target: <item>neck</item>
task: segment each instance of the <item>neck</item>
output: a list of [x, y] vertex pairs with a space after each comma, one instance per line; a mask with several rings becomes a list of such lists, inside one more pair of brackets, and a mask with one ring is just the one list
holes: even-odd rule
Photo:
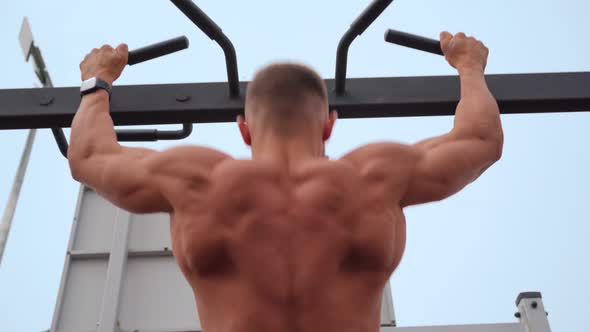
[[311, 139], [313, 136], [302, 135], [301, 137], [292, 137], [286, 138], [271, 134], [263, 134], [252, 141], [252, 160], [267, 161], [274, 163], [280, 164], [288, 169], [295, 167], [301, 163], [312, 159], [325, 158], [325, 154], [324, 145], [322, 140], [315, 140]]

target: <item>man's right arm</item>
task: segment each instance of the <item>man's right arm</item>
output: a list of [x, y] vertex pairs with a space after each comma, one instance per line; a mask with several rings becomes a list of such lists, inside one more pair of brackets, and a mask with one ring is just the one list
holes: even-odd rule
[[413, 160], [405, 192], [401, 198], [401, 205], [405, 206], [443, 199], [457, 192], [476, 179], [488, 168], [502, 156], [503, 136], [498, 106], [487, 86], [484, 75], [488, 51], [482, 43], [459, 33], [453, 37], [445, 32], [441, 36], [441, 45], [450, 64], [459, 71], [461, 86], [461, 99], [456, 110], [454, 127], [450, 133], [423, 141], [411, 147], [410, 155]]
[[[73, 120], [68, 158], [73, 178], [92, 188], [101, 195], [117, 206], [135, 213], [172, 212], [174, 206], [188, 197], [190, 192], [197, 192], [207, 183], [211, 169], [230, 156], [217, 151], [202, 147], [178, 147], [161, 152], [140, 148], [122, 147], [117, 141], [112, 119], [109, 113], [109, 97], [106, 91], [100, 90], [83, 97], [78, 111]], [[127, 62], [127, 47], [123, 44], [114, 49], [107, 45], [99, 49], [94, 49], [82, 62], [80, 67], [83, 80], [93, 77], [99, 77], [111, 84], [118, 78]]]

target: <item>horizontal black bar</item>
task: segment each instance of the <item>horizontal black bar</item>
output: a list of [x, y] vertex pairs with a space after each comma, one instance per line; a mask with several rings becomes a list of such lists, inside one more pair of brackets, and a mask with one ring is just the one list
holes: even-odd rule
[[178, 130], [169, 130], [147, 129], [135, 129], [131, 130], [125, 129], [120, 129], [116, 130], [117, 140], [123, 142], [139, 142], [148, 141], [171, 140], [178, 140], [186, 138], [190, 136], [193, 130], [193, 125], [190, 123], [184, 123], [182, 129]]
[[120, 129], [116, 131], [117, 141], [133, 142], [152, 141], [157, 141], [157, 129], [135, 129], [131, 130], [125, 129]]
[[187, 49], [189, 45], [189, 39], [185, 36], [181, 36], [175, 38], [164, 41], [143, 47], [129, 52], [128, 60], [128, 64], [132, 65], [147, 61], [155, 58], [163, 56], [182, 50]]
[[[244, 113], [244, 100], [228, 98], [226, 83], [195, 83], [185, 84], [114, 86], [111, 103], [111, 114], [116, 125], [233, 122], [238, 114]], [[460, 95], [458, 76], [435, 76], [429, 77], [369, 78], [349, 79], [347, 94], [339, 96], [333, 91], [334, 80], [327, 80], [331, 108], [338, 110], [341, 118], [432, 116], [453, 115]], [[590, 72], [554, 73], [488, 75], [487, 81], [504, 114], [523, 113], [577, 112], [590, 110]], [[12, 129], [69, 127], [80, 101], [79, 87], [69, 88], [0, 90], [0, 129]], [[245, 90], [248, 84], [243, 81], [241, 88]]]
[[440, 45], [439, 41], [408, 33], [391, 29], [386, 31], [385, 36], [385, 41], [395, 44], [419, 50], [439, 55], [444, 55]]

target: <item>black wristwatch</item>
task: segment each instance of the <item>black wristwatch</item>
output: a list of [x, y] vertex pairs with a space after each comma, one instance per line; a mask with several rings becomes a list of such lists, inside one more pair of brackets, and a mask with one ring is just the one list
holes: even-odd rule
[[88, 94], [98, 91], [99, 89], [103, 89], [108, 92], [109, 96], [109, 100], [110, 99], [111, 93], [111, 87], [108, 83], [101, 79], [97, 77], [93, 77], [91, 78], [86, 80], [82, 82], [81, 86], [80, 91], [82, 97]]

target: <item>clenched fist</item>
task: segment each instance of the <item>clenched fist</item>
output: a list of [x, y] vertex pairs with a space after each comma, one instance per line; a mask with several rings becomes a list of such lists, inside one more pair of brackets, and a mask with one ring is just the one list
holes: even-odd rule
[[442, 32], [440, 35], [441, 48], [448, 63], [459, 71], [466, 70], [472, 70], [474, 69], [483, 72], [486, 68], [489, 51], [482, 42], [472, 37], [468, 37], [463, 33], [458, 33], [453, 36], [453, 35], [447, 32]]
[[104, 45], [99, 49], [93, 49], [83, 60], [80, 64], [81, 76], [83, 81], [93, 77], [98, 77], [105, 81], [111, 85], [121, 74], [128, 61], [128, 46], [125, 44], [121, 44], [115, 49], [108, 45]]

